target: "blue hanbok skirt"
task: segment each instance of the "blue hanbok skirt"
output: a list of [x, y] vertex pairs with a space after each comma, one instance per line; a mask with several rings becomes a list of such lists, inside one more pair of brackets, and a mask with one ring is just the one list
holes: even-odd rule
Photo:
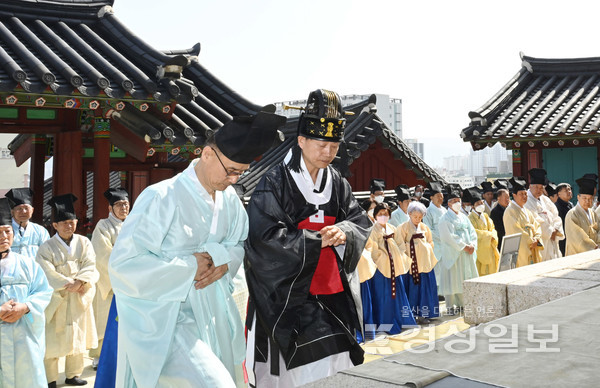
[[96, 374], [95, 384], [94, 386], [98, 388], [114, 388], [116, 380], [117, 358], [117, 353], [118, 349], [117, 345], [118, 339], [118, 318], [115, 298], [113, 297], [111, 304], [100, 357]]
[[418, 285], [414, 284], [413, 279], [410, 273], [402, 274], [406, 293], [414, 315], [426, 318], [430, 318], [439, 317], [439, 301], [437, 291], [437, 284], [434, 271], [433, 270], [427, 273], [420, 273], [420, 281]]
[[359, 332], [357, 334], [357, 340], [359, 343], [368, 341], [374, 339], [376, 335], [376, 326], [377, 326], [374, 322], [372, 309], [371, 288], [371, 279], [361, 283], [361, 296], [363, 312], [363, 326], [364, 338], [363, 333]]
[[386, 277], [377, 269], [374, 276], [369, 280], [370, 284], [371, 306], [373, 319], [373, 323], [377, 327], [376, 332], [385, 332], [389, 334], [396, 334], [400, 333], [402, 329], [408, 326], [416, 326], [416, 322], [414, 317], [407, 297], [403, 280], [403, 275], [400, 275], [395, 278], [396, 297], [392, 298], [392, 284], [390, 279]]

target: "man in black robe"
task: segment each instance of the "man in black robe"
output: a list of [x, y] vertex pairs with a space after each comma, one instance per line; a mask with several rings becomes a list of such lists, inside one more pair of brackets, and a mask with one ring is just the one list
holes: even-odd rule
[[504, 188], [502, 188], [497, 191], [497, 203], [491, 211], [490, 217], [493, 222], [498, 235], [498, 245], [501, 249], [502, 240], [505, 234], [505, 229], [503, 219], [504, 213], [506, 209], [510, 202], [510, 198], [508, 190]]
[[[565, 219], [566, 215], [574, 206], [572, 202], [570, 202], [573, 196], [571, 185], [567, 183], [560, 183], [556, 189], [558, 194], [558, 198], [555, 204], [563, 223], [563, 229], [565, 226]], [[565, 255], [566, 245], [566, 238], [559, 242], [559, 247], [563, 255]]]
[[249, 221], [249, 234], [246, 243], [245, 270], [250, 295], [247, 319], [248, 338], [247, 349], [247, 366], [251, 386], [259, 387], [303, 385], [363, 362], [363, 352], [355, 338], [362, 325], [362, 309], [356, 267], [370, 232], [371, 223], [353, 195], [350, 185], [330, 164], [335, 157], [342, 139], [345, 122], [339, 97], [336, 93], [318, 89], [310, 94], [305, 112], [299, 120], [298, 141], [282, 163], [275, 166], [263, 176], [253, 194], [248, 207]]

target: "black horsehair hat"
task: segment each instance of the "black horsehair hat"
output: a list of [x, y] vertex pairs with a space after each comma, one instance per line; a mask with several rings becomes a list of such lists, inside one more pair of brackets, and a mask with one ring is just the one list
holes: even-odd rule
[[374, 193], [378, 191], [385, 191], [385, 188], [386, 184], [385, 180], [377, 178], [373, 178], [370, 182], [370, 193]]
[[512, 192], [515, 194], [520, 191], [524, 191], [527, 190], [527, 184], [525, 180], [521, 177], [513, 177], [508, 181], [511, 183], [512, 187]]
[[396, 193], [396, 200], [399, 201], [403, 201], [407, 200], [411, 198], [409, 189], [407, 185], [399, 185], [394, 189]]
[[14, 188], [8, 191], [5, 195], [11, 202], [11, 207], [13, 207], [25, 204], [32, 205], [33, 196], [33, 192], [31, 188], [26, 187], [22, 188]]
[[12, 225], [12, 218], [11, 213], [10, 200], [7, 198], [0, 198], [0, 226]]
[[483, 199], [482, 195], [480, 191], [477, 187], [471, 187], [466, 190], [468, 194], [469, 201], [468, 202], [473, 204]]
[[283, 134], [278, 132], [278, 128], [284, 125], [286, 121], [286, 117], [274, 114], [276, 108], [275, 105], [267, 105], [254, 115], [248, 116], [237, 116], [225, 124], [215, 132], [214, 137], [215, 143], [219, 150], [229, 159], [234, 162], [242, 164], [249, 164], [268, 150], [274, 145], [277, 138], [282, 139]]
[[460, 199], [462, 195], [462, 191], [461, 190], [460, 185], [454, 184], [450, 184], [446, 187], [447, 195], [447, 200], [458, 198]]
[[428, 182], [427, 187], [429, 190], [431, 195], [433, 196], [435, 194], [444, 192], [443, 191], [443, 186], [441, 182], [437, 181], [431, 181], [433, 182]]
[[129, 196], [127, 191], [123, 188], [109, 188], [108, 190], [104, 192], [104, 197], [108, 200], [110, 205], [112, 206], [117, 202], [123, 200], [129, 201]]
[[480, 184], [482, 188], [482, 193], [491, 192], [493, 192], [494, 191], [492, 182], [486, 181], [484, 181]]
[[[597, 176], [594, 174], [585, 174], [584, 176], [576, 180], [579, 187], [579, 194], [595, 195], [595, 190], [597, 186]], [[596, 178], [593, 177], [596, 176]]]
[[528, 171], [530, 178], [530, 184], [540, 184], [545, 185], [548, 183], [546, 170], [541, 168], [533, 168]]
[[55, 222], [77, 219], [74, 208], [73, 204], [77, 199], [76, 195], [70, 194], [63, 194], [65, 195], [54, 196], [48, 201], [48, 205], [52, 207], [54, 211], [54, 215], [53, 220]]
[[558, 193], [557, 186], [557, 185], [549, 181], [545, 188], [546, 192], [547, 192], [548, 196], [552, 196]]

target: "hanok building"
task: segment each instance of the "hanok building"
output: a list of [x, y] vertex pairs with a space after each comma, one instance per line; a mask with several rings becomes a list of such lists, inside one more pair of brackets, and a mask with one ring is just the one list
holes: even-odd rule
[[[113, 0], [50, 0], [42, 2], [23, 0], [3, 0], [0, 4], [0, 132], [18, 134], [9, 146], [19, 166], [30, 158], [31, 186], [35, 193], [34, 206], [41, 210], [44, 199], [44, 162], [53, 156], [52, 194], [74, 193], [79, 199], [75, 204], [79, 219], [90, 217], [96, 221], [106, 216], [107, 203], [102, 194], [109, 187], [120, 185], [127, 188], [134, 199], [148, 185], [174, 175], [184, 169], [190, 160], [200, 154], [207, 137], [234, 116], [254, 114], [261, 107], [241, 97], [212, 75], [198, 62], [199, 44], [190, 49], [164, 52], [156, 50], [129, 31], [115, 16], [112, 8]], [[350, 179], [356, 190], [368, 189], [368, 180], [374, 176], [387, 179], [390, 186], [400, 183], [412, 185], [441, 178], [380, 122], [372, 106], [351, 121], [347, 131], [348, 141], [338, 157], [339, 165], [353, 175]], [[283, 158], [285, 148], [291, 144], [297, 123], [292, 120], [287, 127], [288, 140], [252, 165], [251, 174], [239, 183], [240, 195], [249, 196], [264, 170]], [[34, 221], [41, 222], [42, 212], [36, 212]], [[367, 100], [357, 110], [370, 106]]]
[[474, 150], [480, 150], [498, 143], [513, 152], [513, 175], [526, 177], [530, 168], [546, 168], [550, 181], [574, 183], [576, 179], [587, 173], [597, 173], [599, 168], [598, 149], [600, 142], [600, 58], [556, 59], [542, 59], [521, 55], [521, 67], [515, 76], [511, 78], [505, 86], [480, 108], [469, 113], [471, 124], [462, 130], [461, 136], [465, 142], [470, 142]]
[[[53, 194], [74, 193], [80, 200], [75, 203], [78, 216], [82, 219], [90, 203], [93, 208], [93, 218], [97, 220], [105, 216], [107, 203], [102, 194], [109, 186], [110, 172], [120, 172], [123, 186], [128, 188], [134, 197], [149, 184], [172, 176], [187, 166], [187, 160], [200, 153], [207, 136], [233, 116], [254, 113], [258, 108], [233, 92], [204, 69], [196, 60], [201, 48], [199, 44], [188, 50], [161, 52], [154, 49], [130, 32], [114, 15], [112, 8], [113, 1], [65, 0], [52, 0], [41, 3], [24, 0], [3, 0], [0, 4], [0, 133], [19, 133], [9, 146], [19, 166], [31, 157], [31, 186], [37, 194], [44, 192], [44, 161], [53, 156]], [[93, 200], [86, 196], [89, 176], [93, 176]], [[36, 194], [34, 206], [41, 210], [44, 196]], [[42, 214], [35, 214], [38, 222]]]

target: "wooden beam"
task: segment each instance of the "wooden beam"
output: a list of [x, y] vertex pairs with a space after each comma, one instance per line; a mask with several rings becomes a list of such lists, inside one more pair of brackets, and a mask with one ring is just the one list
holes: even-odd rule
[[[83, 226], [83, 221], [85, 218], [84, 207], [85, 203], [84, 189], [84, 180], [82, 166], [82, 155], [83, 151], [81, 141], [82, 135], [81, 131], [72, 131], [68, 132], [62, 132], [55, 135], [54, 151], [53, 182], [53, 195], [59, 195], [71, 193], [75, 195], [78, 199], [74, 204], [74, 206], [78, 219], [82, 221], [79, 226]], [[64, 123], [68, 125], [71, 123]]]
[[116, 121], [117, 120], [110, 120], [111, 128], [110, 139], [113, 144], [133, 157], [140, 162], [145, 162], [148, 149], [148, 144], [138, 135], [134, 133]]
[[50, 126], [25, 124], [17, 124], [2, 122], [0, 125], [0, 133], [30, 134], [48, 134], [57, 133], [61, 131], [63, 127], [59, 125], [52, 125]]
[[15, 161], [17, 167], [21, 166], [24, 163], [32, 156], [32, 137], [30, 136], [15, 150], [13, 154]]

